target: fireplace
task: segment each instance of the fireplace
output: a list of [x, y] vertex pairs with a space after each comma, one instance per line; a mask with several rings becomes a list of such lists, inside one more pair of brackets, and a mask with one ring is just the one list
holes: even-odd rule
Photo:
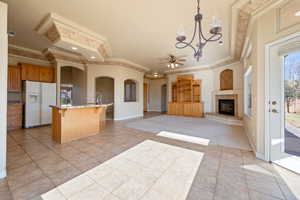
[[219, 104], [219, 109], [218, 109], [220, 114], [231, 115], [231, 116], [235, 116], [235, 101], [232, 99], [219, 99], [218, 106]]

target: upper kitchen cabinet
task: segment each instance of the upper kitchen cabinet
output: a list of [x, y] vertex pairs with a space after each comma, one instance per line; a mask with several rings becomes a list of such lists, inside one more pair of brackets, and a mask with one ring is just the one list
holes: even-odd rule
[[47, 82], [51, 83], [54, 82], [54, 68], [50, 67], [40, 67], [40, 82]]
[[8, 83], [7, 88], [8, 86], [8, 92], [21, 92], [21, 71], [20, 67], [16, 66], [8, 66]]
[[21, 63], [23, 64], [19, 64], [21, 68], [21, 72], [22, 72], [21, 74], [22, 80], [37, 81], [38, 81], [41, 79], [39, 78], [40, 74], [40, 67], [35, 65], [27, 64]]
[[20, 65], [21, 69], [22, 80], [26, 80], [40, 82], [54, 82], [54, 68], [52, 67], [46, 67], [22, 63], [18, 65]]

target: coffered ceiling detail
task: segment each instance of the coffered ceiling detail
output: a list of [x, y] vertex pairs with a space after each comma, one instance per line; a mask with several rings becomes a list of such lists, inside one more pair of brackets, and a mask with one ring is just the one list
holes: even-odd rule
[[68, 50], [73, 50], [81, 53], [87, 60], [91, 60], [91, 58], [98, 61], [104, 61], [104, 59], [109, 57], [112, 55], [109, 44], [107, 39], [67, 19], [54, 13], [50, 13], [38, 26], [36, 29], [37, 33], [38, 33], [44, 36], [50, 41], [51, 41], [54, 46], [62, 48]]

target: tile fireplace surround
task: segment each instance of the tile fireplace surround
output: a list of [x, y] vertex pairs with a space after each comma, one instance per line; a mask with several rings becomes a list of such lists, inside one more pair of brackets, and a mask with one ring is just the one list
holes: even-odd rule
[[237, 117], [238, 115], [238, 96], [237, 94], [233, 94], [231, 95], [216, 95], [215, 98], [215, 107], [216, 113], [219, 113], [219, 100], [234, 100], [234, 108], [235, 112], [234, 116]]

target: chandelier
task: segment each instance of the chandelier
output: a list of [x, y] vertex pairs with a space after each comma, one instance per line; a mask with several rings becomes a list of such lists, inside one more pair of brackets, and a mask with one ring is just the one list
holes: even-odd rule
[[[194, 51], [194, 57], [199, 61], [203, 54], [203, 49], [209, 41], [210, 42], [214, 42], [219, 41], [219, 44], [224, 44], [221, 40], [222, 36], [223, 36], [221, 32], [222, 28], [216, 17], [213, 17], [213, 23], [210, 32], [211, 35], [208, 38], [204, 36], [203, 32], [202, 31], [202, 22], [203, 16], [200, 12], [200, 0], [197, 0], [198, 5], [197, 8], [197, 13], [194, 19], [195, 21], [194, 31], [193, 36], [190, 42], [187, 42], [186, 39], [187, 39], [185, 34], [183, 30], [179, 32], [178, 33], [177, 39], [176, 37], [177, 43], [174, 45], [179, 49], [183, 49], [189, 47], [193, 49]], [[197, 37], [198, 41], [195, 46], [192, 45], [196, 37], [197, 31], [198, 33]]]

